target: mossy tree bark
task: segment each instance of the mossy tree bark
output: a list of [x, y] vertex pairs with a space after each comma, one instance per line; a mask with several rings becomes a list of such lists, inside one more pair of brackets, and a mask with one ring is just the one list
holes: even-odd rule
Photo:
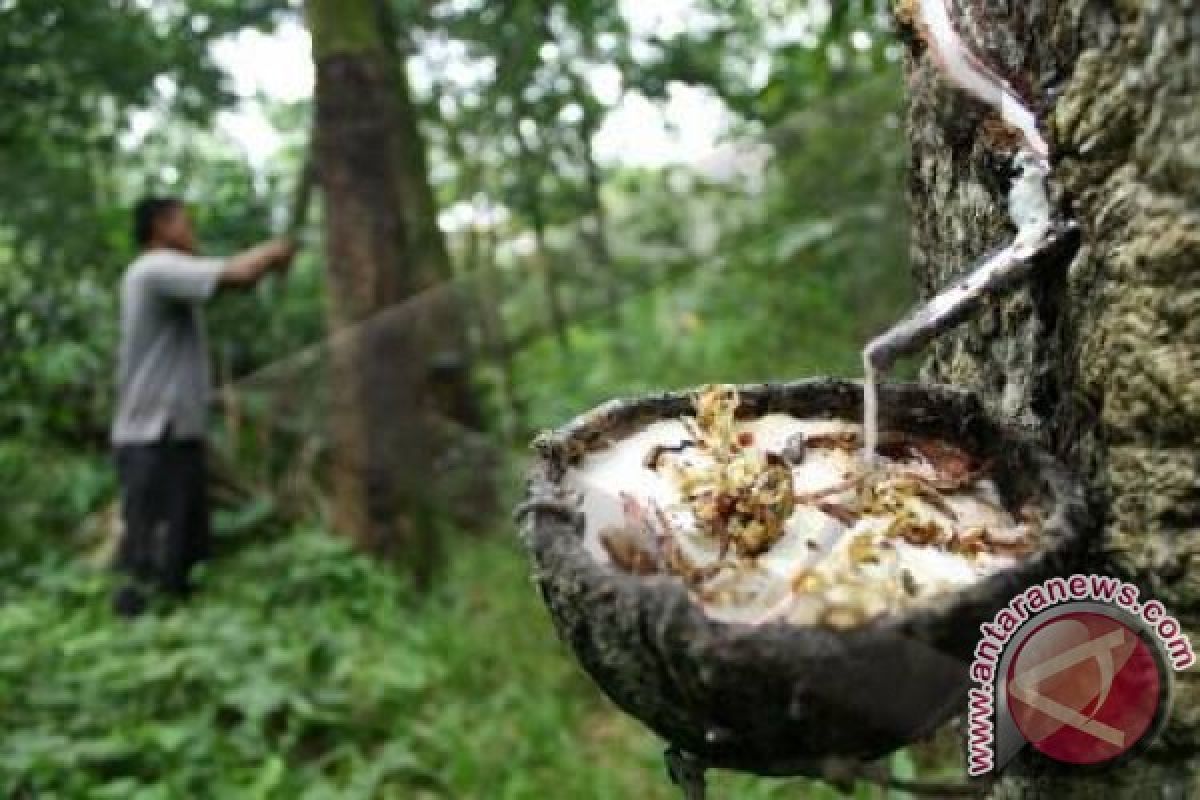
[[[1099, 568], [1132, 579], [1179, 617], [1195, 643], [1200, 639], [1200, 191], [1200, 8], [1186, 0], [1027, 0], [951, 0], [965, 37], [1038, 105], [1055, 152], [1058, 203], [1082, 225], [1080, 250], [1039, 268], [1029, 289], [995, 304], [974, 322], [940, 342], [926, 364], [924, 378], [976, 388], [994, 410], [1037, 427], [1048, 445], [1085, 478], [1093, 511], [1101, 523]], [[962, 274], [970, 262], [1013, 236], [1004, 207], [1008, 178], [1003, 136], [994, 113], [949, 86], [914, 36], [909, 61], [914, 276], [926, 296]], [[1173, 711], [1163, 738], [1140, 760], [1102, 776], [1057, 778], [1032, 773], [1008, 778], [998, 790], [1000, 797], [1188, 797], [1200, 794], [1200, 672], [1178, 674]]]
[[399, 555], [412, 564], [420, 577], [427, 577], [433, 561], [427, 486], [437, 446], [430, 418], [441, 417], [468, 424], [478, 423], [467, 374], [457, 295], [451, 288], [429, 288], [449, 276], [449, 263], [426, 173], [424, 153], [404, 66], [395, 47], [387, 4], [373, 0], [308, 0], [307, 11], [316, 69], [315, 108], [315, 162], [324, 197], [332, 334], [330, 365], [333, 508], [334, 526], [374, 552]]

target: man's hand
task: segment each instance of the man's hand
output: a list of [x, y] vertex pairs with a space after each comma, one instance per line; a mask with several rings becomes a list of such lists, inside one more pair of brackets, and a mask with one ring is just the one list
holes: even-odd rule
[[290, 238], [277, 238], [265, 242], [235, 255], [228, 260], [219, 278], [219, 284], [224, 287], [245, 288], [255, 285], [270, 269], [285, 270], [291, 262], [297, 250], [296, 244]]
[[293, 262], [299, 246], [295, 240], [285, 236], [271, 241], [278, 245], [280, 249], [278, 259], [275, 263], [275, 268], [281, 275], [285, 275], [290, 268]]

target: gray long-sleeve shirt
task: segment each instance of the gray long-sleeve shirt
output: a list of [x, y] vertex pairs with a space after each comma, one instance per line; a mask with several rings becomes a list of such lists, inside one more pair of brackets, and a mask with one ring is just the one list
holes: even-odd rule
[[213, 295], [225, 260], [196, 257], [176, 250], [158, 249], [141, 254], [127, 269], [121, 283], [120, 349], [117, 376], [117, 407], [111, 434], [113, 444], [135, 444], [157, 441], [168, 428], [173, 439], [202, 438], [206, 431], [211, 379], [208, 350], [201, 304]]

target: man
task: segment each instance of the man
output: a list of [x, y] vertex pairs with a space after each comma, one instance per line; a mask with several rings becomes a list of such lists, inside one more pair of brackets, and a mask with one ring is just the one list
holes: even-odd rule
[[177, 198], [148, 197], [134, 209], [134, 237], [140, 252], [122, 279], [117, 408], [111, 434], [122, 495], [124, 530], [115, 565], [132, 579], [113, 596], [116, 613], [132, 617], [146, 608], [145, 588], [153, 587], [174, 595], [187, 594], [190, 569], [208, 554], [209, 525], [206, 486], [205, 437], [211, 373], [201, 306], [219, 290], [251, 287], [272, 270], [288, 267], [296, 247], [286, 239], [271, 240], [229, 258], [207, 258], [196, 255], [197, 241], [185, 207]]

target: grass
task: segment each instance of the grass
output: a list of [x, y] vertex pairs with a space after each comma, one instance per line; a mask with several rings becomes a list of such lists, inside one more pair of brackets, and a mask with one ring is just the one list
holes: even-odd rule
[[[680, 797], [664, 773], [661, 742], [607, 702], [558, 642], [510, 529], [485, 537], [455, 537], [446, 570], [428, 596], [417, 597], [399, 571], [355, 553], [344, 542], [312, 526], [265, 536], [257, 511], [229, 527], [240, 529], [223, 556], [200, 575], [200, 590], [194, 600], [127, 623], [114, 619], [109, 609], [110, 578], [74, 555], [46, 549], [47, 530], [69, 530], [112, 491], [111, 470], [94, 455], [0, 446], [0, 537], [7, 545], [0, 553], [0, 797], [117, 799], [228, 798], [424, 798], [653, 800]], [[661, 387], [826, 374], [857, 376], [860, 342], [899, 313], [903, 295], [892, 239], [852, 230], [814, 244], [783, 262], [712, 264], [679, 283], [626, 303], [623, 330], [614, 336], [599, 325], [575, 326], [569, 359], [548, 340], [521, 354], [517, 364], [528, 427], [552, 426], [605, 398]], [[716, 773], [710, 779], [713, 798], [840, 798], [825, 785]], [[863, 303], [864, 286], [871, 297], [894, 298], [885, 309]], [[912, 774], [912, 759], [903, 753], [894, 762], [899, 774]], [[882, 796], [862, 786], [858, 798]], [[876, 241], [880, 251], [854, 249]]]
[[[303, 530], [241, 548], [212, 565], [195, 600], [127, 623], [113, 618], [108, 608], [109, 578], [75, 561], [54, 558], [7, 576], [0, 616], [0, 731], [0, 792], [9, 797], [156, 798], [676, 798], [661, 764], [661, 743], [633, 720], [618, 712], [594, 689], [556, 638], [513, 539], [505, 537], [459, 541], [444, 579], [432, 594], [418, 601], [397, 572], [360, 556], [319, 530]], [[712, 780], [714, 798], [838, 797], [823, 786], [718, 774]]]

